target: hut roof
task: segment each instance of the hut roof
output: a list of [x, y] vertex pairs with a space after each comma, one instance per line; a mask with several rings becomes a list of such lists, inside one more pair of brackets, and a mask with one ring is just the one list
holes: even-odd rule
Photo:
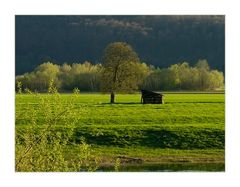
[[151, 91], [147, 90], [141, 90], [142, 94], [145, 95], [151, 95], [160, 96], [158, 95], [163, 96], [163, 94]]

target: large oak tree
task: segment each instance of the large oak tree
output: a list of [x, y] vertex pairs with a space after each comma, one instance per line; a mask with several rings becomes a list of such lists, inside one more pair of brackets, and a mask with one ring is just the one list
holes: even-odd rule
[[129, 92], [137, 90], [138, 86], [142, 79], [144, 72], [144, 67], [140, 62], [139, 58], [137, 54], [129, 44], [122, 42], [115, 42], [109, 44], [106, 48], [104, 52], [102, 66], [103, 64], [101, 84], [102, 91], [111, 93], [110, 103], [114, 103], [115, 97], [116, 92]]

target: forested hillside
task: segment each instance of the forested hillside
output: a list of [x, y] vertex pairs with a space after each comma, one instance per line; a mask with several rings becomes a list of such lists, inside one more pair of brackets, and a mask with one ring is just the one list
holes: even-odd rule
[[44, 62], [50, 61], [56, 64], [62, 65], [64, 63], [80, 63], [87, 60], [94, 64], [101, 63], [101, 59], [104, 49], [108, 43], [120, 41], [129, 43], [135, 50], [139, 56], [142, 62], [153, 65], [160, 68], [167, 68], [171, 65], [186, 61], [192, 66], [200, 59], [206, 59], [212, 69], [217, 69], [224, 72], [225, 47], [225, 20], [224, 16], [16, 16], [16, 76], [24, 73], [33, 71], [36, 67]]

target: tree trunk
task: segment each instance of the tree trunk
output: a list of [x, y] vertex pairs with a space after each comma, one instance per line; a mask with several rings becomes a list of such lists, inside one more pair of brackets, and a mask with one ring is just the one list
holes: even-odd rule
[[115, 96], [114, 92], [111, 92], [111, 98], [110, 102], [111, 104], [114, 103], [115, 97]]

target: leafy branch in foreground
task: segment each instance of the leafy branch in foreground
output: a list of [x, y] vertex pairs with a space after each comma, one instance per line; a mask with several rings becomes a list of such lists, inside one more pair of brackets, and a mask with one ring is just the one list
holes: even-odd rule
[[[77, 119], [75, 117], [78, 111], [73, 101], [74, 101], [75, 96], [71, 97], [70, 101], [62, 102], [60, 96], [54, 87], [54, 84], [50, 82], [49, 93], [47, 96], [38, 94], [34, 95], [39, 102], [35, 107], [36, 103], [30, 104], [27, 105], [27, 114], [21, 113], [21, 111], [16, 111], [16, 121], [25, 119], [26, 128], [16, 129], [16, 156], [15, 165], [16, 171], [79, 171], [83, 168], [88, 171], [95, 171], [98, 167], [98, 159], [94, 157], [89, 145], [82, 139], [79, 145], [71, 141], [74, 134], [74, 126]], [[69, 159], [66, 155], [66, 151], [72, 146], [76, 149], [77, 155], [73, 159]], [[58, 123], [64, 124], [64, 131], [60, 131], [57, 127]], [[69, 118], [69, 114], [74, 117]]]

